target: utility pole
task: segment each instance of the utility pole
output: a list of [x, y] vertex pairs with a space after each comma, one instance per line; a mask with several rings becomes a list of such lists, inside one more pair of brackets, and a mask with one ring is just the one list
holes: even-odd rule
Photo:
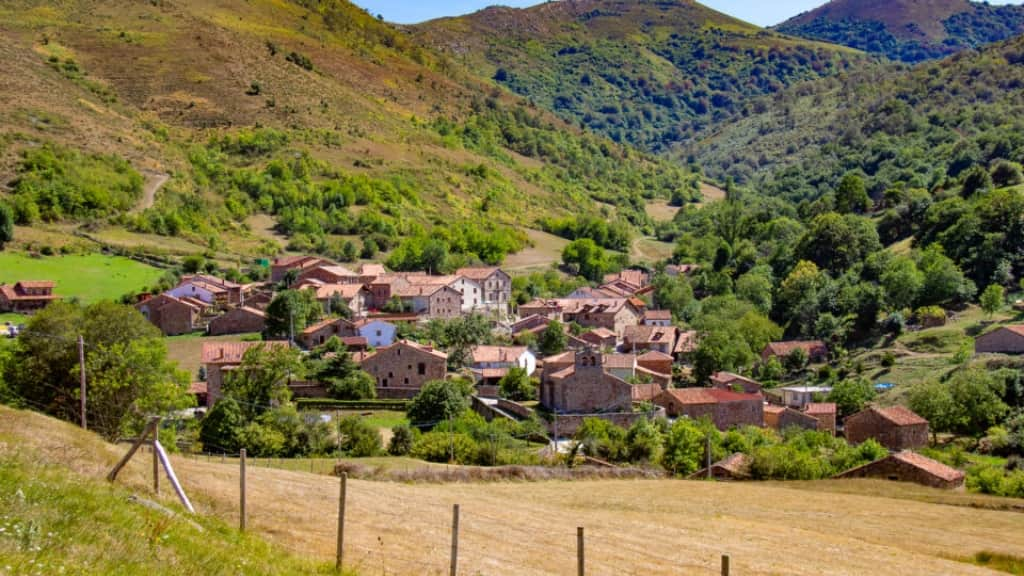
[[80, 368], [80, 403], [81, 425], [83, 429], [87, 430], [86, 401], [86, 370], [85, 363], [84, 340], [83, 336], [79, 335], [77, 339], [78, 352]]

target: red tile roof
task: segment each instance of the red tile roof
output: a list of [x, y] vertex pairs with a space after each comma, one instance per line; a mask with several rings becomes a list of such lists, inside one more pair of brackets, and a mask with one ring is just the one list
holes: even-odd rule
[[54, 288], [56, 285], [56, 283], [52, 281], [20, 281], [15, 284], [24, 288], [36, 289], [39, 288]]
[[837, 405], [834, 403], [810, 403], [805, 406], [804, 412], [811, 415], [819, 414], [822, 415], [837, 414]]
[[349, 320], [342, 318], [327, 318], [313, 324], [302, 330], [302, 334], [306, 335], [315, 333], [323, 329], [333, 325], [342, 326], [351, 326], [352, 324]]
[[647, 320], [665, 320], [672, 321], [672, 312], [669, 310], [648, 310], [643, 317]]
[[472, 349], [472, 359], [474, 363], [514, 363], [527, 351], [526, 347], [481, 346], [478, 346]]
[[1003, 327], [1003, 328], [1020, 336], [1024, 336], [1024, 324], [1018, 324], [1016, 325], [1008, 325]]
[[456, 276], [462, 276], [474, 280], [485, 280], [494, 274], [501, 271], [499, 267], [484, 267], [480, 268], [461, 268], [456, 271]]
[[259, 341], [255, 342], [209, 342], [203, 343], [202, 352], [202, 364], [240, 364], [245, 353], [251, 349], [265, 346], [269, 348], [276, 347], [288, 347], [290, 343], [283, 341], [270, 341], [262, 342]]
[[672, 356], [656, 350], [654, 350], [641, 354], [638, 358], [638, 360], [653, 361], [671, 361], [673, 360]]
[[632, 369], [636, 367], [636, 356], [632, 354], [607, 354], [603, 356], [603, 367], [607, 369]]
[[208, 394], [208, 383], [204, 381], [200, 381], [196, 382], [191, 382], [188, 393], [193, 395]]
[[901, 406], [895, 406], [887, 408], [870, 408], [887, 420], [898, 426], [916, 425], [923, 424], [928, 424], [928, 421], [905, 407]]
[[902, 451], [890, 457], [922, 470], [941, 479], [952, 482], [963, 478], [964, 473], [932, 459], [911, 451]]
[[672, 389], [665, 391], [683, 404], [711, 404], [728, 402], [747, 401], [755, 400], [760, 401], [764, 398], [759, 394], [743, 394], [725, 390], [705, 388], [684, 388], [680, 389]]

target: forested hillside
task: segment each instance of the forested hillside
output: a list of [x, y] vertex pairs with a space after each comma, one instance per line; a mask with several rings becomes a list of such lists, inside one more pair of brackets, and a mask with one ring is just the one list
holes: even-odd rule
[[1007, 39], [1024, 32], [1024, 7], [1013, 5], [993, 6], [988, 3], [965, 0], [833, 0], [818, 8], [790, 19], [775, 28], [779, 31], [791, 35], [843, 45], [904, 62], [916, 62], [939, 58]]
[[279, 2], [230, 0], [126, 3], [107, 0], [61, 2], [21, 0], [0, 7], [0, 93], [0, 194], [21, 226], [127, 235], [154, 234], [187, 239], [195, 245], [250, 254], [275, 254], [280, 248], [250, 231], [253, 216], [269, 214], [293, 247], [349, 259], [359, 252], [369, 257], [407, 240], [420, 243], [430, 229], [460, 261], [500, 262], [506, 253], [521, 249], [528, 240], [517, 227], [567, 213], [616, 215], [629, 226], [651, 227], [643, 206], [644, 197], [697, 196], [696, 182], [678, 167], [585, 133], [471, 75], [456, 60], [418, 46], [403, 33], [344, 0]]
[[473, 70], [565, 119], [621, 142], [628, 142], [657, 152], [689, 139], [706, 128], [741, 112], [748, 97], [776, 93], [796, 81], [838, 74], [863, 59], [857, 53], [835, 46], [791, 38], [747, 24], [688, 0], [659, 1], [575, 0], [545, 3], [528, 9], [493, 7], [465, 17], [441, 19], [413, 27], [419, 39], [470, 66]]

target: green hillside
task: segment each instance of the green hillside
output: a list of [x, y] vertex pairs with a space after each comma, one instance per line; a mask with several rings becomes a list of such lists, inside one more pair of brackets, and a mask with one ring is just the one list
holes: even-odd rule
[[917, 62], [944, 57], [968, 49], [972, 49], [1010, 38], [1024, 32], [1024, 8], [1015, 5], [995, 6], [988, 3], [965, 0], [834, 0], [816, 9], [799, 15], [777, 26], [777, 30], [786, 34], [848, 46], [904, 62]]
[[656, 151], [664, 150], [741, 111], [749, 97], [775, 93], [797, 81], [837, 74], [862, 59], [855, 52], [838, 47], [786, 37], [721, 14], [690, 0], [657, 1], [587, 0], [576, 2], [551, 2], [525, 9], [493, 7], [468, 16], [436, 20], [412, 28], [420, 39], [501, 85], [569, 121], [618, 140]]
[[416, 45], [405, 34], [345, 1], [195, 0], [125, 4], [111, 0], [69, 1], [20, 0], [0, 6], [0, 78], [6, 97], [0, 106], [0, 198], [12, 206], [19, 225], [59, 237], [77, 228], [99, 242], [175, 253], [209, 251], [224, 258], [278, 253], [280, 241], [249, 229], [251, 217], [268, 213], [291, 248], [340, 256], [350, 242], [358, 252], [366, 247], [354, 237], [373, 238], [371, 253], [435, 229], [463, 261], [500, 261], [505, 254], [522, 249], [527, 240], [512, 228], [532, 225], [543, 216], [602, 212], [595, 199], [611, 205], [633, 226], [650, 226], [642, 200], [679, 194], [696, 197], [696, 186], [684, 171], [668, 163], [584, 133], [472, 76], [454, 59]]

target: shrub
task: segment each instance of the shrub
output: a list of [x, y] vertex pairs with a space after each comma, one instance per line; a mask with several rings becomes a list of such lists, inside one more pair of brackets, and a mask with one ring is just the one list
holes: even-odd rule
[[339, 439], [338, 444], [340, 449], [345, 455], [353, 457], [367, 457], [379, 454], [382, 449], [382, 441], [378, 430], [358, 416], [343, 417], [338, 424]]
[[402, 424], [392, 428], [392, 436], [388, 446], [388, 453], [393, 456], [404, 456], [410, 454], [419, 434], [418, 430], [406, 424]]
[[471, 392], [471, 387], [460, 381], [444, 381], [436, 380], [425, 383], [419, 394], [412, 400], [407, 413], [410, 421], [413, 425], [433, 427], [437, 424], [456, 417], [469, 407], [469, 396]]
[[896, 362], [896, 358], [893, 352], [887, 350], [882, 356], [880, 363], [884, 368], [890, 368], [894, 366]]
[[463, 433], [429, 432], [421, 436], [413, 444], [410, 455], [415, 458], [432, 462], [445, 463], [453, 460], [460, 463], [474, 462], [478, 449], [476, 442], [468, 435]]

